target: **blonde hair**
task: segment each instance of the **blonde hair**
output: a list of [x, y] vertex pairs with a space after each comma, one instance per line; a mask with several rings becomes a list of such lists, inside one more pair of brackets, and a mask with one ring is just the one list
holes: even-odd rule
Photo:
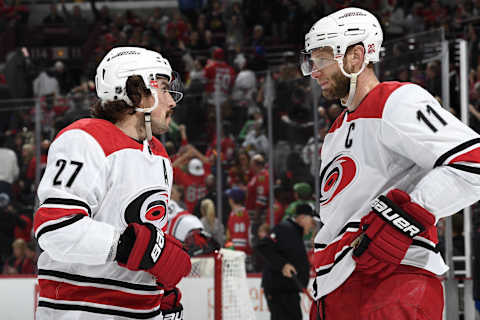
[[21, 238], [18, 238], [14, 240], [12, 244], [12, 248], [18, 248], [22, 250], [20, 251], [24, 254], [27, 248], [27, 245], [25, 241]]
[[201, 203], [200, 207], [200, 211], [203, 217], [205, 217], [210, 225], [213, 226], [215, 222], [215, 206], [214, 202], [210, 199], [204, 199]]

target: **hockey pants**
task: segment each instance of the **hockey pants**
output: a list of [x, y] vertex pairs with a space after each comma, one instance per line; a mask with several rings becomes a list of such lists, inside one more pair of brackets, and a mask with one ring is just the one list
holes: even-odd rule
[[427, 271], [415, 267], [400, 265], [396, 271], [386, 279], [381, 280], [373, 279], [360, 272], [354, 272], [342, 285], [332, 292], [314, 303], [310, 313], [310, 320], [442, 320], [442, 314], [444, 305], [443, 290], [441, 283], [437, 276]]

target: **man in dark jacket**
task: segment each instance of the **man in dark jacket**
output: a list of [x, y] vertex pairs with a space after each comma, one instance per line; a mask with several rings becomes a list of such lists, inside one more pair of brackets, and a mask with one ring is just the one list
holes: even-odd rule
[[262, 239], [256, 247], [258, 251], [265, 259], [266, 264], [262, 276], [262, 285], [271, 315], [271, 320], [280, 320], [285, 319], [292, 320], [302, 320], [302, 314], [300, 306], [299, 285], [292, 277], [295, 275], [299, 282], [304, 287], [308, 284], [310, 267], [303, 239], [304, 235], [308, 234], [315, 226], [313, 218], [314, 212], [312, 207], [308, 204], [302, 204], [297, 206], [295, 216], [281, 222], [275, 226], [269, 237]]

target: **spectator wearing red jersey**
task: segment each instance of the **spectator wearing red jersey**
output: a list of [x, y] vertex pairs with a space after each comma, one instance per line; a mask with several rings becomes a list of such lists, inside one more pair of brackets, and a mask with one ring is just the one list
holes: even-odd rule
[[235, 249], [243, 251], [247, 254], [251, 254], [252, 250], [250, 246], [250, 220], [244, 205], [245, 201], [245, 192], [241, 189], [237, 187], [233, 187], [225, 192], [228, 198], [229, 203], [232, 209], [230, 213], [227, 226], [226, 237], [227, 241], [232, 241]]
[[268, 205], [269, 183], [269, 173], [265, 166], [265, 162], [264, 157], [260, 154], [255, 154], [251, 160], [251, 169], [253, 176], [250, 180], [247, 187], [246, 209], [251, 216], [253, 216], [253, 221], [255, 225], [259, 224], [263, 221], [263, 217]]
[[[184, 201], [188, 212], [193, 212], [197, 201], [205, 196], [207, 192], [205, 180], [210, 172], [210, 164], [203, 162], [200, 158], [193, 156], [199, 151], [191, 147], [183, 155], [177, 158], [173, 165], [174, 167], [174, 180], [176, 184], [184, 187]], [[185, 158], [189, 159], [186, 171], [182, 171], [179, 165]]]
[[12, 244], [13, 254], [7, 261], [4, 267], [4, 274], [34, 274], [34, 264], [32, 260], [26, 256], [27, 244], [23, 239], [16, 239]]
[[236, 154], [233, 165], [230, 168], [228, 172], [228, 182], [229, 186], [236, 186], [245, 189], [251, 177], [250, 166], [250, 158], [248, 152], [244, 148], [236, 149]]
[[[41, 142], [40, 150], [41, 148], [40, 169], [41, 173], [39, 174], [43, 175], [44, 170], [46, 166], [47, 160], [48, 150], [50, 145], [50, 141], [46, 139]], [[35, 180], [36, 172], [36, 158], [34, 155], [30, 161], [30, 162], [27, 169], [26, 178], [32, 182], [36, 181]]]
[[17, 239], [22, 239], [26, 242], [27, 242], [31, 241], [32, 237], [33, 223], [33, 216], [32, 212], [27, 212], [24, 210], [23, 212], [19, 212], [18, 214], [18, 218], [24, 222], [24, 223], [17, 224], [14, 229], [14, 237]]
[[[280, 185], [275, 185], [274, 188], [274, 201], [273, 208], [274, 216], [273, 227], [279, 223], [283, 219], [287, 205], [287, 191], [286, 191], [284, 186]], [[270, 209], [268, 209], [267, 221], [270, 225]]]
[[241, 189], [237, 187], [232, 188], [227, 190], [226, 193], [230, 205], [232, 209], [228, 221], [226, 233], [226, 242], [231, 241], [235, 249], [245, 252], [246, 256], [246, 262], [247, 272], [253, 271], [253, 265], [251, 257], [253, 252], [251, 245], [251, 239], [252, 237], [250, 223], [250, 218], [244, 206], [245, 200], [245, 192]]
[[205, 90], [207, 95], [207, 102], [214, 105], [216, 101], [221, 104], [227, 101], [228, 97], [233, 86], [236, 74], [234, 68], [225, 62], [225, 54], [223, 48], [215, 48], [212, 53], [212, 59], [208, 61], [204, 69], [204, 76], [206, 80]]
[[180, 41], [184, 42], [188, 41], [189, 34], [189, 26], [185, 21], [180, 11], [176, 9], [173, 13], [172, 21], [167, 25], [167, 30], [171, 29], [175, 31], [176, 36]]
[[[230, 129], [228, 125], [224, 125], [221, 131], [221, 158], [222, 164], [226, 165], [230, 163], [234, 159], [235, 143], [233, 137], [230, 133]], [[217, 137], [215, 136], [212, 142], [208, 148], [206, 153], [206, 157], [210, 158], [214, 155], [216, 155], [217, 141]]]

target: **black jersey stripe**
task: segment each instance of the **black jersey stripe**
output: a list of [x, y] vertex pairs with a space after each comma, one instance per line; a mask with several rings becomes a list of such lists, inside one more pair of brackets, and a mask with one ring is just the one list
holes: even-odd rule
[[70, 206], [79, 206], [84, 207], [87, 211], [89, 216], [91, 216], [91, 210], [88, 204], [82, 201], [77, 200], [73, 199], [55, 198], [48, 198], [41, 204], [54, 204]]
[[149, 312], [130, 312], [117, 310], [98, 307], [89, 306], [74, 304], [55, 303], [46, 301], [40, 300], [37, 307], [44, 307], [59, 310], [79, 311], [83, 311], [100, 314], [120, 316], [133, 319], [147, 319], [152, 318], [160, 314], [160, 308], [157, 310]]
[[47, 232], [53, 231], [72, 224], [80, 220], [85, 217], [83, 214], [77, 214], [72, 217], [72, 218], [53, 224], [41, 228], [36, 237], [38, 241], [40, 237], [40, 236]]
[[339, 236], [346, 232], [348, 228], [354, 228], [358, 229], [360, 226], [360, 222], [350, 222], [346, 224], [341, 230], [338, 235]]
[[352, 247], [349, 247], [343, 251], [335, 260], [332, 266], [330, 267], [316, 272], [316, 275], [317, 277], [322, 276], [329, 273], [337, 263], [339, 263], [346, 255], [349, 251], [353, 249]]
[[327, 244], [315, 243], [314, 246], [315, 249], [323, 249], [327, 247]]
[[433, 246], [429, 244], [419, 240], [413, 240], [411, 245], [418, 246], [422, 247], [426, 249], [434, 252], [437, 253], [439, 252], [439, 249], [435, 246]]
[[480, 174], [480, 168], [461, 164], [457, 164], [453, 163], [455, 164], [448, 164], [448, 166], [452, 167], [459, 170], [468, 172], [476, 174]]
[[443, 165], [446, 160], [447, 159], [452, 156], [462, 151], [463, 150], [468, 148], [478, 143], [480, 143], [480, 138], [477, 138], [470, 140], [463, 143], [457, 146], [446, 152], [438, 158], [433, 167], [437, 167]]
[[126, 282], [112, 279], [91, 277], [63, 272], [54, 270], [40, 269], [38, 271], [38, 276], [48, 276], [55, 277], [61, 279], [69, 280], [78, 282], [95, 284], [108, 285], [135, 290], [144, 291], [157, 291], [159, 290], [156, 285], [144, 285]]

